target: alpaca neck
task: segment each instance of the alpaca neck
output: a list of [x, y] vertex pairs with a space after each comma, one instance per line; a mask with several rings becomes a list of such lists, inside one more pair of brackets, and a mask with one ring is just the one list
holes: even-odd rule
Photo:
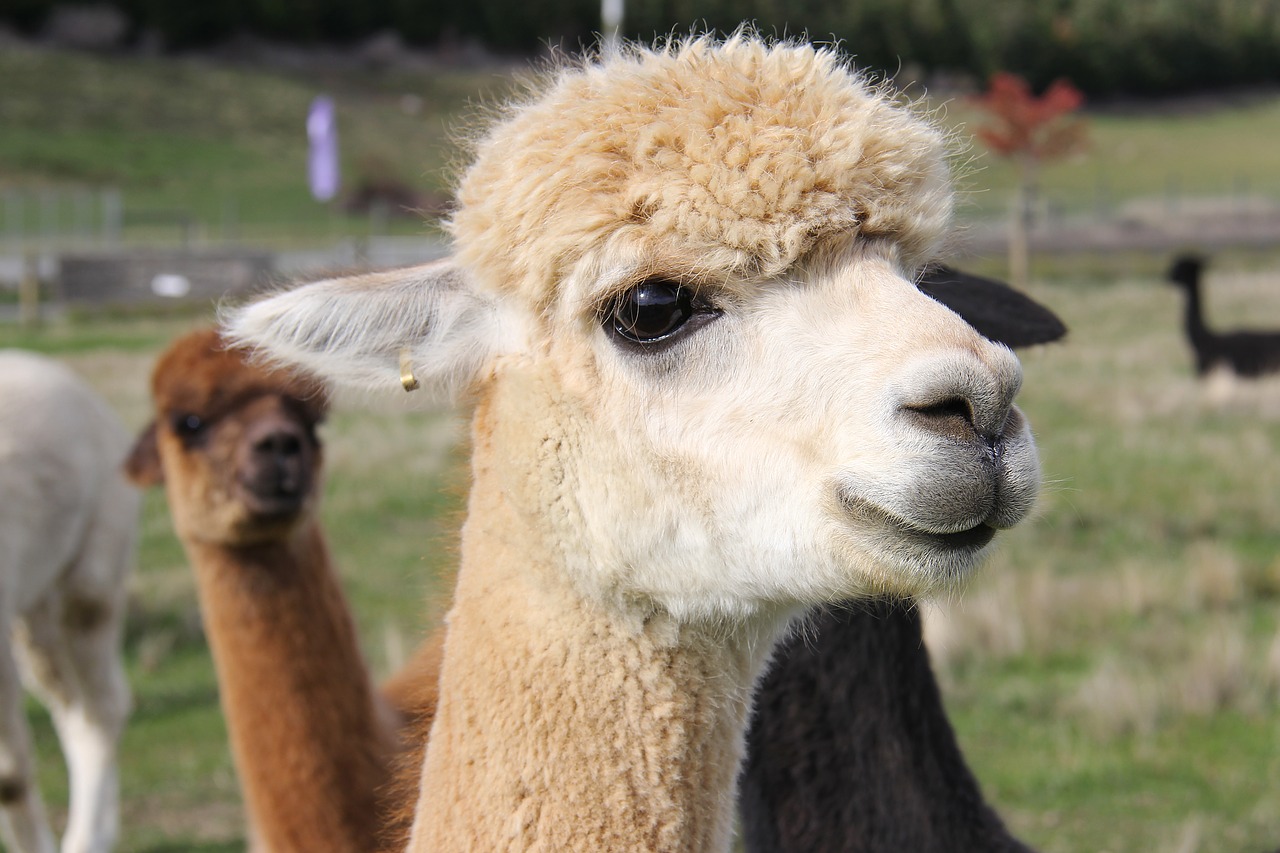
[[1189, 339], [1197, 346], [1212, 336], [1204, 323], [1203, 314], [1203, 307], [1199, 283], [1197, 280], [1182, 283], [1186, 294], [1185, 303], [1184, 326]]
[[483, 441], [476, 441], [475, 472], [454, 607], [449, 616], [437, 715], [427, 748], [410, 850], [438, 853], [467, 850], [599, 851], [604, 850], [727, 850], [730, 842], [736, 779], [752, 688], [777, 631], [776, 623], [717, 628], [673, 624], [665, 617], [621, 613], [578, 592], [532, 530], [530, 517], [513, 508], [506, 491], [487, 474]]
[[1009, 833], [986, 801], [956, 741], [925, 648], [920, 614], [914, 603], [881, 599], [812, 614], [805, 630], [781, 645], [773, 666], [758, 688], [740, 795], [744, 847], [750, 853], [801, 850], [811, 853], [914, 851], [925, 853], [968, 850], [992, 853], [1031, 853]]
[[217, 671], [221, 701], [248, 811], [262, 846], [269, 850], [357, 851], [374, 849], [380, 807], [376, 794], [386, 781], [386, 764], [395, 746], [393, 720], [378, 702], [359, 650], [353, 623], [318, 526], [307, 522], [287, 540], [246, 547], [229, 547], [190, 541], [185, 543], [196, 573], [203, 616]]

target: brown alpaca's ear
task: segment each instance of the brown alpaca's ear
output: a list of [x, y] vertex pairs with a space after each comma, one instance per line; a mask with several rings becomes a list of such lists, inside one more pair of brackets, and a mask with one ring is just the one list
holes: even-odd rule
[[156, 435], [156, 424], [153, 420], [140, 434], [123, 465], [124, 474], [136, 485], [143, 487], [159, 485], [164, 481], [163, 468], [160, 460]]

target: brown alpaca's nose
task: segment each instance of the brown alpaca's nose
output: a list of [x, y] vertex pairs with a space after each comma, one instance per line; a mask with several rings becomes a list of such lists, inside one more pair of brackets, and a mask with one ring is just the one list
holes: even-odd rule
[[308, 437], [301, 425], [292, 420], [282, 417], [265, 419], [251, 426], [245, 435], [244, 444], [246, 451], [243, 456], [238, 477], [253, 510], [266, 513], [296, 512], [305, 500], [311, 487], [313, 460]]
[[273, 432], [261, 438], [254, 444], [253, 451], [254, 456], [266, 462], [280, 464], [287, 463], [300, 455], [302, 450], [302, 442], [300, 432], [295, 429], [282, 429]]

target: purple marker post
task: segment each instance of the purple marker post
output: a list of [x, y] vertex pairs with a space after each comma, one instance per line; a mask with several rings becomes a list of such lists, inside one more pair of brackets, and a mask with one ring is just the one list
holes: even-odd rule
[[331, 98], [322, 95], [315, 98], [310, 107], [307, 120], [307, 131], [309, 142], [308, 172], [311, 193], [318, 201], [326, 202], [334, 198], [340, 185], [340, 174], [335, 106]]

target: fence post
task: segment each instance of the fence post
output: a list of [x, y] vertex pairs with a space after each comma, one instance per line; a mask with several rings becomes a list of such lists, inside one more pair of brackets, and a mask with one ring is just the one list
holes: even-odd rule
[[121, 191], [116, 188], [102, 189], [101, 196], [102, 224], [102, 238], [104, 245], [109, 247], [118, 245], [121, 241], [123, 228], [123, 201]]
[[1166, 213], [1172, 216], [1179, 214], [1179, 206], [1181, 191], [1181, 183], [1178, 175], [1171, 174], [1166, 177]]
[[74, 223], [73, 227], [72, 244], [88, 247], [91, 243], [93, 232], [93, 208], [92, 192], [88, 188], [80, 187], [72, 192], [73, 216]]
[[24, 234], [24, 214], [23, 195], [17, 190], [6, 190], [3, 195], [4, 199], [5, 227], [6, 241], [13, 247], [18, 247], [22, 245]]
[[56, 190], [47, 189], [40, 192], [40, 221], [41, 241], [47, 248], [51, 249], [59, 242], [60, 232], [59, 199]]
[[23, 269], [19, 285], [19, 323], [25, 327], [33, 327], [40, 322], [40, 301], [39, 288], [38, 255], [33, 251], [29, 249], [23, 253]]
[[229, 195], [224, 195], [222, 209], [222, 242], [238, 242], [240, 238], [239, 217], [239, 209], [237, 200]]

